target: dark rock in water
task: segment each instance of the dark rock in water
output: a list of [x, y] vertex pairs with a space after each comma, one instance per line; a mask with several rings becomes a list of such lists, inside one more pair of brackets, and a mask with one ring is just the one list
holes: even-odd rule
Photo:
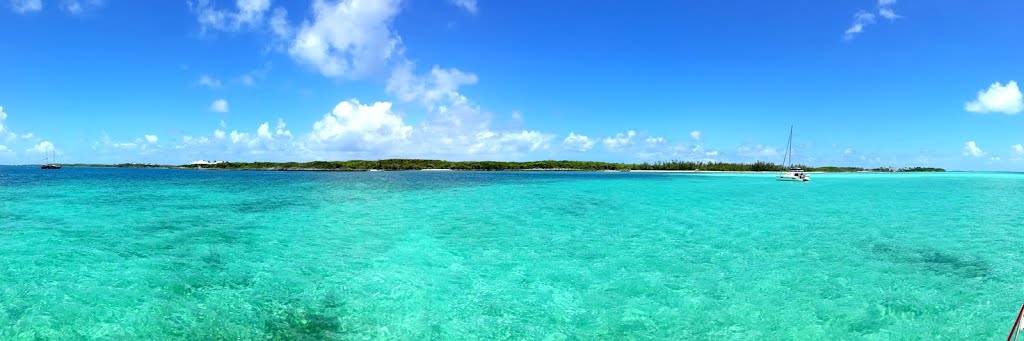
[[934, 272], [968, 278], [985, 278], [991, 275], [992, 270], [987, 262], [972, 256], [960, 256], [930, 248], [919, 248], [907, 247], [884, 244], [875, 244], [872, 249], [877, 254], [896, 262], [915, 265]]
[[341, 328], [341, 323], [337, 317], [302, 309], [295, 309], [290, 311], [286, 312], [284, 316], [277, 317], [270, 319], [265, 322], [265, 331], [270, 339], [277, 340], [313, 340], [332, 339], [338, 337], [338, 333]]

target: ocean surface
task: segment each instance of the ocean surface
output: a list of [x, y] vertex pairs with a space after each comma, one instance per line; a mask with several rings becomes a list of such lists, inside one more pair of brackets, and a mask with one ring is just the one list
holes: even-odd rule
[[47, 171], [26, 167], [0, 167], [0, 339], [397, 339], [401, 340], [508, 339], [654, 339], [713, 340], [938, 339], [997, 340], [1005, 337], [1024, 298], [1024, 174], [976, 173], [914, 174], [815, 174], [811, 183], [776, 182], [770, 174], [591, 173], [559, 172], [370, 172], [348, 173], [215, 171], [75, 168]]

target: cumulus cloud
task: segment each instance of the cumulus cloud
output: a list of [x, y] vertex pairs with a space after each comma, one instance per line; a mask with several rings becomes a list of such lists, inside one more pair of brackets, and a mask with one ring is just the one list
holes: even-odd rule
[[371, 105], [365, 105], [354, 99], [340, 102], [332, 112], [325, 114], [322, 119], [314, 123], [311, 135], [311, 140], [328, 149], [338, 149], [362, 151], [378, 149], [391, 144], [400, 143], [408, 139], [414, 128], [404, 123], [401, 117], [391, 111], [392, 104], [388, 102], [377, 102]]
[[986, 155], [981, 148], [977, 145], [975, 141], [967, 141], [963, 149], [963, 156], [980, 157]]
[[698, 130], [694, 130], [690, 132], [691, 139], [695, 141], [697, 141], [701, 140], [702, 136], [702, 132]]
[[145, 135], [144, 137], [147, 142], [152, 143], [156, 143], [158, 140], [158, 136], [154, 135]]
[[591, 140], [588, 136], [575, 134], [574, 132], [570, 132], [570, 134], [564, 139], [562, 144], [565, 149], [574, 151], [583, 152], [589, 151], [594, 146], [595, 142]]
[[273, 136], [270, 132], [269, 122], [264, 122], [258, 127], [257, 134], [258, 137], [267, 139], [271, 139]]
[[400, 64], [393, 69], [386, 86], [386, 90], [400, 100], [405, 102], [418, 101], [430, 109], [435, 109], [439, 103], [448, 102], [458, 102], [465, 99], [458, 91], [461, 86], [475, 84], [479, 81], [475, 74], [464, 72], [454, 68], [445, 69], [435, 65], [428, 74], [420, 76], [414, 73], [414, 63], [406, 62]]
[[196, 82], [201, 86], [213, 89], [220, 88], [222, 85], [221, 81], [206, 74], [200, 76], [199, 80]]
[[1023, 157], [1024, 157], [1024, 145], [1020, 144], [1016, 144], [1011, 146], [1011, 148], [1014, 154], [1015, 158], [1015, 159], [1019, 159]]
[[194, 2], [189, 2], [190, 7], [197, 17], [197, 19], [203, 31], [216, 30], [233, 32], [245, 28], [257, 26], [261, 24], [266, 13], [270, 7], [270, 0], [237, 0], [233, 9], [219, 9], [214, 7], [210, 0], [199, 0]]
[[10, 5], [13, 11], [17, 13], [22, 14], [37, 12], [41, 11], [43, 7], [42, 0], [10, 0]]
[[607, 148], [612, 150], [619, 149], [632, 144], [632, 138], [636, 136], [636, 131], [630, 130], [625, 133], [617, 133], [615, 137], [610, 137], [603, 140], [603, 142]]
[[[298, 28], [288, 50], [289, 54], [298, 61], [312, 66], [325, 76], [356, 78], [365, 76], [381, 69], [397, 53], [400, 39], [392, 30], [390, 26], [399, 11], [399, 0], [348, 0], [333, 2], [314, 0], [313, 7], [313, 20], [302, 23]], [[282, 22], [272, 26], [275, 32], [285, 30]]]
[[283, 119], [278, 119], [278, 121], [275, 128], [275, 135], [278, 136], [290, 138], [292, 137], [292, 132], [286, 129], [287, 125]]
[[1015, 114], [1020, 112], [1024, 107], [1024, 100], [1022, 100], [1022, 94], [1016, 81], [1011, 80], [1005, 86], [998, 82], [993, 83], [989, 88], [978, 92], [976, 100], [969, 102], [965, 104], [965, 110], [970, 112], [981, 113], [986, 113], [995, 112], [1009, 114]]
[[458, 7], [472, 14], [476, 14], [478, 10], [477, 4], [477, 0], [449, 0], [449, 2]]
[[217, 99], [212, 102], [208, 110], [215, 112], [220, 113], [228, 113], [229, 109], [228, 101], [224, 99]]
[[51, 152], [55, 150], [53, 143], [49, 141], [43, 141], [28, 149], [27, 148], [26, 152], [43, 154]]

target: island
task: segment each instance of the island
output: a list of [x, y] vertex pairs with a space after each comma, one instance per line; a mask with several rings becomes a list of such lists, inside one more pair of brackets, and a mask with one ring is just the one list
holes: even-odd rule
[[[590, 161], [552, 160], [518, 162], [502, 161], [454, 161], [419, 159], [386, 159], [376, 160], [321, 161], [303, 162], [237, 162], [219, 161], [215, 163], [195, 163], [183, 165], [166, 165], [133, 163], [111, 164], [64, 164], [68, 167], [164, 168], [185, 169], [293, 171], [410, 171], [433, 170], [478, 171], [675, 171], [706, 172], [779, 172], [788, 170], [781, 165], [769, 162], [739, 163], [716, 162], [674, 161], [647, 163], [621, 163]], [[884, 167], [876, 168], [796, 165], [808, 172], [945, 172], [943, 168], [925, 167]]]

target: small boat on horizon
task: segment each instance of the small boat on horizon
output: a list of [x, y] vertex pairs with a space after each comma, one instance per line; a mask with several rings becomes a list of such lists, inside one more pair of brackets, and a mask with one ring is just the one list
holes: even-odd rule
[[792, 140], [793, 128], [792, 124], [787, 145], [786, 153], [784, 157], [783, 166], [788, 167], [788, 171], [777, 176], [777, 180], [782, 181], [810, 182], [810, 176], [804, 172], [803, 168], [792, 166]]
[[54, 150], [54, 162], [52, 163], [49, 162], [49, 154], [47, 153], [45, 158], [44, 159], [44, 164], [41, 165], [40, 168], [46, 170], [58, 170], [62, 168], [62, 166], [56, 163], [56, 155]]

